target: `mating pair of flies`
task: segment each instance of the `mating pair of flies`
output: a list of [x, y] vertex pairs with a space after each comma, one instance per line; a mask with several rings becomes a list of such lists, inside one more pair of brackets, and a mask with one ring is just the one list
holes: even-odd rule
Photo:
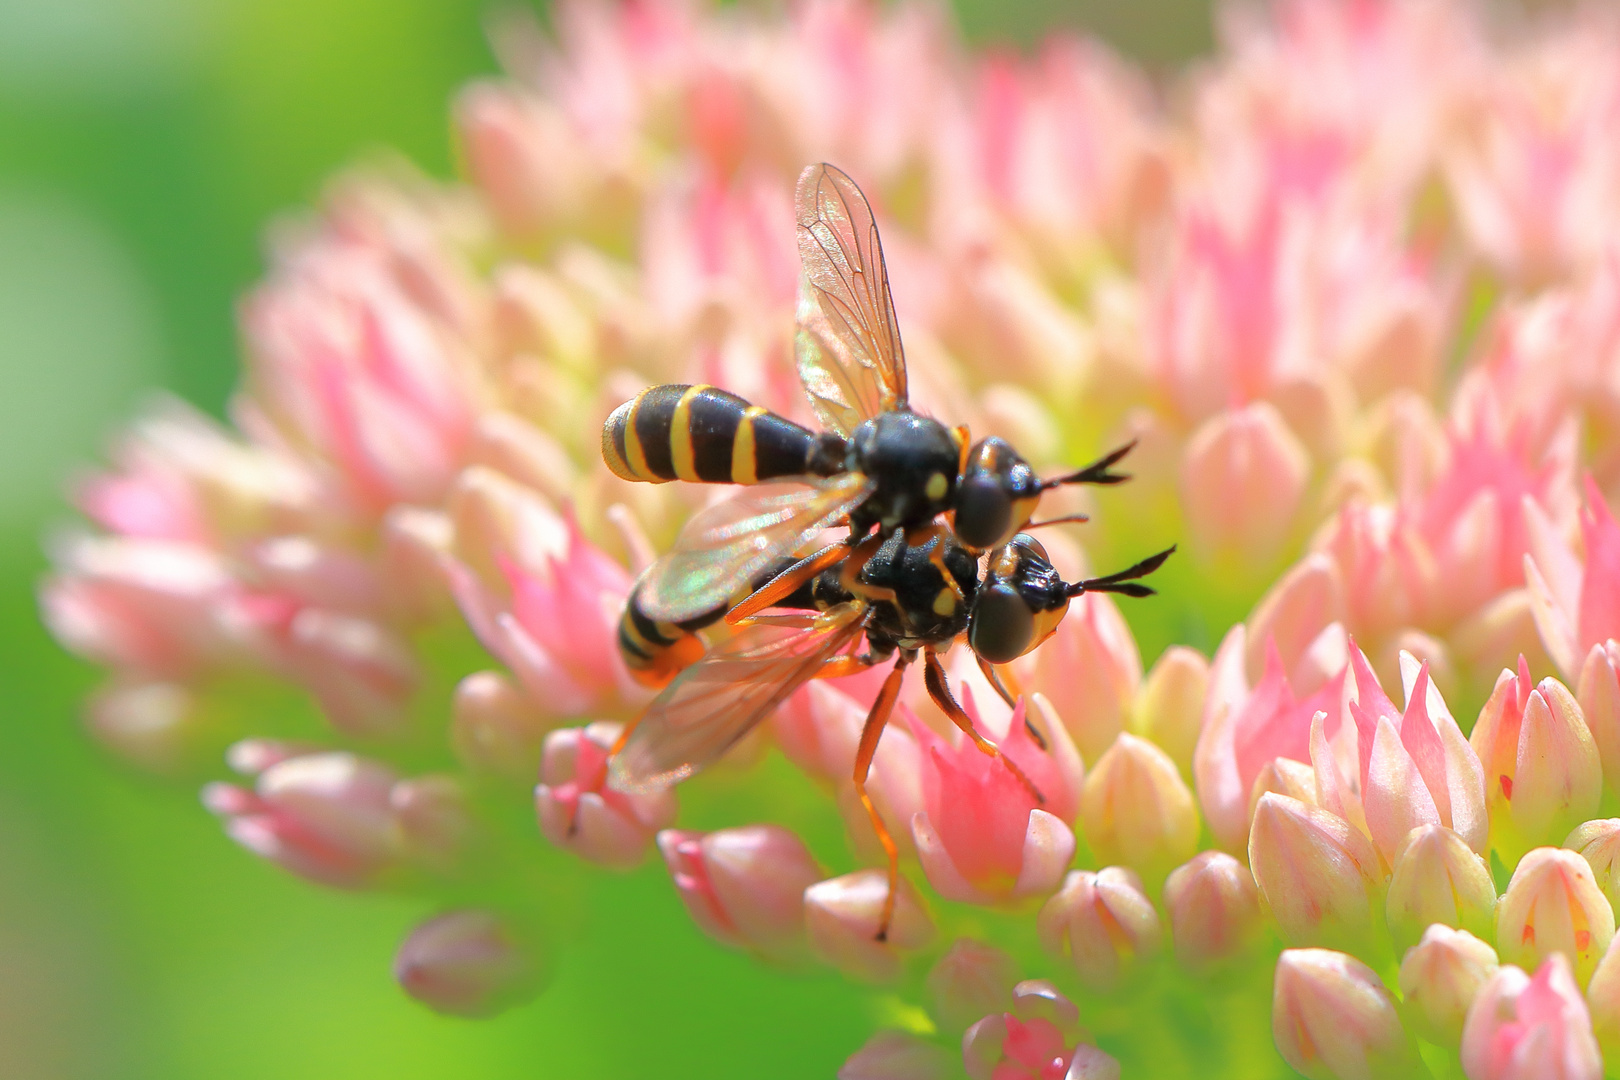
[[[966, 427], [950, 428], [909, 408], [904, 358], [875, 219], [862, 193], [844, 172], [824, 163], [806, 168], [797, 185], [796, 206], [802, 272], [798, 296], [796, 355], [799, 377], [824, 430], [815, 432], [714, 386], [653, 386], [614, 411], [603, 428], [602, 453], [612, 472], [630, 481], [745, 484], [743, 492], [694, 516], [669, 552], [645, 570], [628, 599], [618, 632], [621, 655], [639, 680], [663, 690], [613, 750], [609, 782], [621, 790], [644, 791], [670, 786], [714, 761], [801, 686], [813, 678], [848, 675], [897, 658], [868, 713], [854, 763], [854, 785], [888, 857], [889, 888], [876, 937], [886, 938], [898, 883], [898, 851], [865, 788], [870, 764], [908, 667], [921, 656], [929, 696], [982, 752], [999, 759], [1043, 802], [1028, 778], [981, 733], [951, 692], [939, 655], [963, 635], [989, 681], [1011, 705], [1014, 697], [995, 668], [1031, 651], [1055, 630], [1072, 598], [1087, 592], [1152, 595], [1138, 580], [1159, 567], [1173, 547], [1112, 575], [1065, 583], [1027, 529], [1083, 516], [1031, 523], [1041, 493], [1063, 485], [1119, 483], [1128, 477], [1112, 470], [1129, 445], [1067, 476], [1043, 480], [1006, 441], [992, 437], [972, 443]], [[696, 632], [723, 618], [739, 632], [708, 650]], [[848, 536], [801, 556], [827, 528], [846, 527]]]

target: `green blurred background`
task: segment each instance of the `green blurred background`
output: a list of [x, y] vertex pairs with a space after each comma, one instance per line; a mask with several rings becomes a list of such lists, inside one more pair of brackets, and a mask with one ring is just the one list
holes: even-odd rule
[[[186, 1078], [746, 1076], [827, 1077], [873, 1027], [872, 1004], [829, 976], [783, 979], [706, 943], [685, 919], [659, 866], [596, 886], [589, 936], [567, 952], [553, 989], [537, 1003], [488, 1022], [445, 1021], [408, 1002], [387, 976], [393, 949], [421, 905], [412, 900], [321, 892], [237, 851], [189, 792], [139, 778], [106, 759], [79, 733], [78, 708], [96, 673], [60, 652], [38, 626], [32, 590], [42, 570], [41, 537], [68, 517], [56, 490], [139, 398], [160, 385], [218, 413], [237, 376], [233, 302], [260, 272], [260, 233], [272, 214], [308, 202], [330, 172], [374, 146], [394, 146], [439, 176], [450, 173], [446, 102], [459, 82], [494, 66], [480, 27], [487, 0], [0, 0], [0, 746], [0, 1078]], [[1026, 43], [1057, 21], [1088, 25], [1155, 66], [1204, 50], [1211, 32], [1205, 0], [963, 1], [956, 7], [974, 40]]]

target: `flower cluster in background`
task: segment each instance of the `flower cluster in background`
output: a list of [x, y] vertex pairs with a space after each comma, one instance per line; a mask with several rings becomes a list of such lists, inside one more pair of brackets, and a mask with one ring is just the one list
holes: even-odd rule
[[[1620, 703], [1620, 242], [1620, 24], [1596, 5], [1541, 21], [1499, 26], [1460, 0], [1286, 0], [1229, 14], [1219, 56], [1171, 83], [1155, 83], [1090, 40], [1055, 36], [1029, 56], [969, 52], [937, 7], [808, 0], [785, 15], [664, 0], [560, 6], [553, 37], [516, 18], [496, 31], [506, 75], [467, 87], [454, 107], [465, 180], [445, 184], [383, 160], [335, 180], [318, 211], [274, 230], [267, 278], [241, 305], [245, 371], [228, 427], [170, 400], [142, 413], [73, 493], [87, 525], [56, 540], [41, 609], [62, 644], [108, 671], [86, 714], [92, 735], [134, 765], [191, 783], [241, 847], [327, 887], [407, 890], [425, 910], [394, 964], [404, 990], [439, 1011], [486, 1015], [538, 992], [567, 936], [569, 878], [662, 857], [693, 921], [721, 945], [895, 987], [905, 1020], [850, 1056], [845, 1080], [1251, 1074], [1275, 1055], [1306, 1076], [1598, 1077], [1620, 1055], [1619, 820]], [[792, 364], [795, 176], [820, 159], [847, 170], [877, 206], [918, 407], [1010, 441], [1051, 472], [1134, 437], [1133, 484], [1068, 506], [1097, 520], [1044, 539], [1068, 577], [1180, 541], [1152, 599], [1127, 611], [1091, 594], [1014, 674], [1028, 697], [1009, 711], [960, 649], [949, 658], [968, 707], [1047, 798], [966, 746], [915, 685], [876, 752], [870, 791], [903, 850], [907, 875], [887, 941], [873, 940], [885, 892], [878, 851], [849, 778], [872, 678], [811, 684], [710, 775], [673, 794], [626, 795], [605, 785], [607, 751], [647, 699], [617, 659], [615, 624], [632, 579], [712, 491], [624, 483], [599, 461], [598, 432], [610, 408], [651, 382], [709, 382], [808, 420]], [[711, 832], [684, 828], [678, 801], [710, 788], [758, 814]], [[784, 783], [821, 809], [788, 828]]]

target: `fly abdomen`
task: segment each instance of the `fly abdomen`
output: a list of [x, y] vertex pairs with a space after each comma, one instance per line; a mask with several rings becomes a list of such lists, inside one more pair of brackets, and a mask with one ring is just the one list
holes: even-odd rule
[[657, 483], [673, 481], [750, 484], [804, 475], [832, 476], [843, 470], [847, 445], [836, 435], [815, 432], [726, 391], [707, 385], [666, 384], [649, 388], [613, 411], [603, 428], [602, 456], [612, 472], [627, 480]]
[[[621, 658], [635, 680], [654, 689], [666, 685], [675, 675], [701, 658], [706, 647], [697, 632], [719, 621], [730, 608], [741, 602], [796, 561], [788, 557], [758, 575], [724, 602], [711, 609], [679, 622], [668, 622], [652, 619], [640, 607], [641, 585], [639, 581], [628, 596], [619, 623], [617, 638]], [[830, 605], [821, 598], [829, 586], [819, 576], [776, 605], [780, 607], [815, 609]]]
[[663, 687], [677, 674], [700, 658], [706, 649], [704, 643], [695, 632], [717, 621], [728, 608], [724, 605], [680, 623], [670, 623], [652, 619], [641, 610], [639, 583], [627, 598], [620, 620], [617, 637], [621, 657], [636, 682], [655, 688]]

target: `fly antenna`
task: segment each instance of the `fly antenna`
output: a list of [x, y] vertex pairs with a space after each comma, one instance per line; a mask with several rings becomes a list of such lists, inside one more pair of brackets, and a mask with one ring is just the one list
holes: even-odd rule
[[1110, 468], [1127, 455], [1137, 444], [1137, 440], [1133, 439], [1128, 443], [1112, 451], [1100, 459], [1072, 474], [1041, 481], [1041, 490], [1047, 490], [1060, 486], [1076, 484], [1114, 485], [1131, 479], [1131, 474], [1111, 472]]
[[1066, 587], [1067, 594], [1072, 597], [1089, 592], [1107, 592], [1134, 597], [1143, 597], [1155, 595], [1154, 589], [1135, 580], [1144, 577], [1158, 569], [1175, 550], [1176, 546], [1172, 546], [1114, 574], [1075, 582]]

